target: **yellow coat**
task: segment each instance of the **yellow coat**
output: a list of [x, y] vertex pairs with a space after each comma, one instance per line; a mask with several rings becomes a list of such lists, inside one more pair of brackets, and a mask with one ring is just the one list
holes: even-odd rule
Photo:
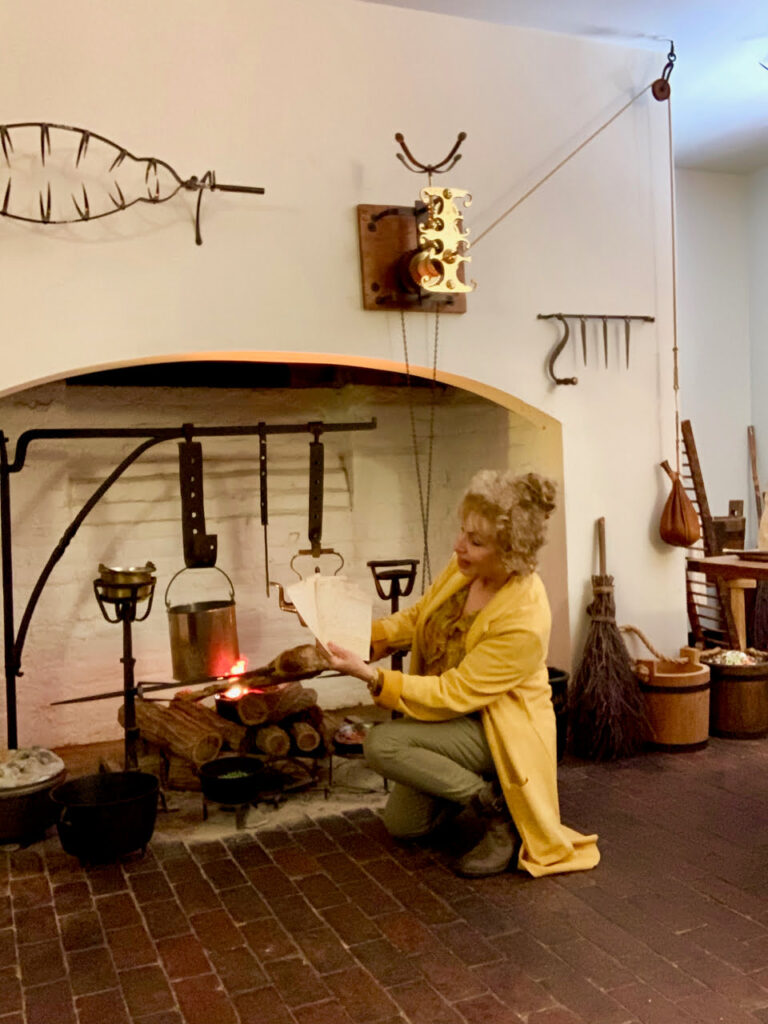
[[410, 673], [381, 669], [382, 687], [376, 703], [422, 721], [442, 721], [480, 710], [486, 737], [509, 810], [523, 841], [517, 865], [534, 876], [589, 869], [598, 863], [597, 835], [583, 835], [561, 824], [557, 786], [556, 726], [546, 663], [551, 617], [545, 589], [539, 575], [513, 576], [478, 613], [466, 636], [466, 653], [459, 665], [436, 676], [419, 675], [424, 624], [428, 616], [467, 582], [453, 559], [416, 605], [375, 622], [371, 634], [375, 659], [394, 649], [411, 648]]

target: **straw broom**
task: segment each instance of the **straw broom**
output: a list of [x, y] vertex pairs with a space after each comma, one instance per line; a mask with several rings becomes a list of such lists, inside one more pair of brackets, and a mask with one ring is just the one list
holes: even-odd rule
[[632, 756], [639, 753], [649, 732], [644, 703], [638, 680], [634, 673], [628, 652], [616, 623], [612, 576], [606, 574], [605, 518], [597, 520], [599, 548], [599, 575], [592, 575], [593, 600], [587, 608], [591, 621], [582, 657], [569, 687], [569, 745], [572, 753], [587, 760], [604, 761]]

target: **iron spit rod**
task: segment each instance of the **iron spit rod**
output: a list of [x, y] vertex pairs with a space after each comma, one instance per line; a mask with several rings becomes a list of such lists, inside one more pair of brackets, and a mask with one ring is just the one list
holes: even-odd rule
[[8, 472], [17, 472], [23, 467], [27, 449], [33, 440], [121, 438], [151, 438], [160, 441], [191, 437], [263, 436], [273, 434], [284, 434], [310, 432], [328, 433], [376, 429], [377, 422], [375, 417], [368, 421], [349, 423], [324, 423], [310, 422], [298, 424], [264, 424], [218, 427], [196, 427], [190, 424], [174, 428], [112, 428], [34, 429], [23, 432], [18, 438], [14, 460], [8, 467]]
[[262, 187], [258, 187], [220, 184], [217, 183], [210, 186], [211, 191], [212, 190], [227, 192], [247, 193], [256, 194], [264, 194], [266, 190]]

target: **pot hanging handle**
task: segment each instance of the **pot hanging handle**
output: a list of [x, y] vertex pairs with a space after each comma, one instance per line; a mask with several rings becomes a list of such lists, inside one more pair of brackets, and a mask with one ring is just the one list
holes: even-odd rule
[[[168, 596], [172, 584], [181, 574], [188, 571], [190, 567], [185, 566], [173, 575], [166, 588], [164, 598], [167, 610], [171, 608], [170, 602]], [[230, 578], [225, 571], [218, 566], [214, 565], [209, 567], [221, 573], [228, 582], [230, 591], [229, 597], [230, 601], [234, 602], [234, 587]]]

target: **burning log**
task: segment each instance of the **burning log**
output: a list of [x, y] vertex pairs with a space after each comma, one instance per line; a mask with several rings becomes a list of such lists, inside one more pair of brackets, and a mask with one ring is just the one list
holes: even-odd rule
[[246, 726], [256, 726], [266, 722], [268, 717], [268, 708], [264, 693], [248, 691], [236, 701], [236, 711], [241, 722]]
[[289, 753], [291, 745], [291, 739], [287, 732], [279, 726], [273, 724], [264, 726], [257, 731], [253, 740], [255, 747], [270, 756], [277, 757], [284, 757]]
[[[159, 764], [152, 767], [170, 789], [199, 790], [198, 766], [216, 758], [224, 745], [237, 753], [256, 752], [270, 758], [316, 756], [325, 750], [328, 740], [325, 734], [323, 714], [317, 703], [317, 691], [304, 687], [295, 675], [315, 675], [327, 666], [314, 647], [304, 644], [280, 655], [268, 666], [249, 674], [240, 682], [231, 676], [225, 684], [213, 683], [197, 691], [181, 690], [167, 703], [140, 699], [136, 703], [136, 720], [145, 748], [151, 747]], [[201, 703], [204, 698], [216, 695], [217, 711]], [[122, 708], [118, 715], [122, 724]]]
[[[218, 695], [219, 709], [230, 719], [237, 718], [244, 726], [256, 726], [266, 723], [277, 723], [287, 717], [309, 709], [317, 704], [317, 692], [312, 689], [305, 689], [300, 682], [287, 682], [261, 690], [251, 688], [239, 695], [238, 684], [234, 684], [223, 693]], [[193, 702], [185, 699], [184, 704], [194, 706]]]
[[329, 667], [327, 659], [316, 646], [309, 644], [304, 644], [282, 652], [267, 666], [267, 670], [273, 677], [286, 679], [309, 678], [318, 674]]
[[[191, 720], [182, 714], [175, 714], [168, 708], [163, 708], [153, 702], [137, 700], [135, 704], [136, 721], [142, 735], [148, 741], [170, 750], [181, 757], [198, 765], [215, 758], [219, 753], [223, 744], [223, 738], [221, 732], [212, 729], [209, 724]], [[124, 710], [122, 706], [118, 712], [118, 721], [124, 726]]]

